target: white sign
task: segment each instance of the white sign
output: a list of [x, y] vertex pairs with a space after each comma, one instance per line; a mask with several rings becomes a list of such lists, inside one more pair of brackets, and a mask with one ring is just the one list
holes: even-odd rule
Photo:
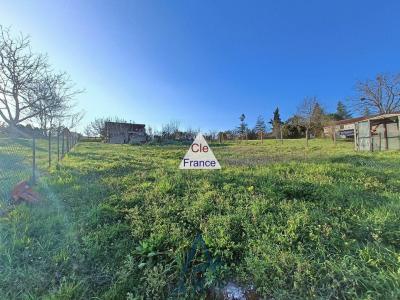
[[196, 137], [180, 164], [179, 168], [182, 169], [222, 169], [218, 161], [215, 157], [211, 149], [201, 133], [199, 133]]

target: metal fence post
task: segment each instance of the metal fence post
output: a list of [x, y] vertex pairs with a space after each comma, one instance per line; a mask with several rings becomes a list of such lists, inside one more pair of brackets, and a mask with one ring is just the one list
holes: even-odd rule
[[36, 147], [35, 134], [33, 130], [32, 141], [32, 183], [35, 184], [36, 180], [36, 171], [35, 173], [36, 165], [36, 155], [35, 151]]
[[49, 130], [48, 137], [48, 163], [50, 169], [51, 166], [51, 130]]
[[59, 150], [60, 144], [60, 136], [59, 127], [57, 130], [57, 160], [59, 163], [60, 157], [60, 148]]
[[66, 153], [68, 153], [70, 148], [70, 139], [69, 132], [67, 132], [66, 143], [67, 141]]
[[64, 130], [63, 128], [62, 135], [62, 159], [64, 156]]

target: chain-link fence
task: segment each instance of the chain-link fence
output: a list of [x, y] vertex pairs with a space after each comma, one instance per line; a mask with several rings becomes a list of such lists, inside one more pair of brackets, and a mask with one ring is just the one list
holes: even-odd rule
[[30, 135], [24, 134], [23, 138], [16, 134], [0, 133], [0, 204], [5, 204], [11, 199], [12, 191], [17, 184], [22, 181], [27, 181], [34, 184], [38, 177], [50, 167], [58, 162], [72, 149], [79, 139], [79, 134], [72, 132], [64, 128], [51, 131], [46, 136], [34, 131]]

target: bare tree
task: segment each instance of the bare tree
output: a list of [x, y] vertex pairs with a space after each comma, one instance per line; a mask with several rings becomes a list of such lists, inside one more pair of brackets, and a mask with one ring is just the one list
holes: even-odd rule
[[90, 126], [86, 126], [83, 131], [83, 133], [86, 137], [90, 137], [93, 136], [91, 129], [91, 128]]
[[257, 119], [255, 127], [255, 131], [260, 139], [263, 144], [263, 141], [266, 129], [266, 125], [263, 116], [259, 115]]
[[336, 145], [336, 121], [337, 123], [336, 116], [334, 115], [326, 115], [324, 119], [324, 125], [328, 127], [329, 127], [330, 132], [329, 133], [331, 137], [334, 144]]
[[63, 116], [64, 123], [67, 128], [69, 128], [69, 130], [76, 130], [77, 127], [81, 122], [85, 115], [85, 112], [82, 110], [83, 111], [73, 112]]
[[197, 135], [200, 131], [199, 127], [198, 129], [194, 129], [190, 127], [185, 130], [185, 135], [187, 140], [194, 140]]
[[[96, 118], [86, 126], [85, 130], [84, 130], [86, 135], [91, 136], [98, 136], [102, 138], [106, 136], [105, 128], [105, 124], [106, 122], [110, 122], [127, 123], [127, 121], [123, 119], [117, 117], [111, 118], [113, 117], [102, 117], [100, 118]], [[135, 123], [132, 120], [131, 123]]]
[[58, 124], [60, 127], [62, 123], [71, 130], [76, 127], [83, 117], [83, 112], [72, 112], [75, 106], [72, 101], [75, 96], [82, 92], [82, 91], [75, 88], [75, 84], [71, 81], [70, 77], [64, 72], [53, 74], [49, 70], [33, 88], [32, 99], [37, 100], [32, 107], [32, 112], [36, 113], [35, 117], [38, 121], [41, 129], [45, 131], [51, 129]]
[[358, 98], [355, 102], [356, 109], [363, 113], [366, 109], [373, 113], [378, 113], [380, 114], [398, 112], [400, 109], [400, 74], [393, 75], [391, 74], [378, 74], [375, 80], [367, 80], [363, 82], [357, 82], [356, 89], [358, 94]]
[[298, 110], [297, 114], [299, 117], [299, 121], [300, 125], [304, 127], [306, 131], [306, 145], [308, 146], [310, 131], [312, 129], [314, 112], [315, 108], [318, 103], [318, 101], [316, 97], [306, 97], [298, 108]]
[[149, 125], [146, 127], [146, 134], [149, 140], [152, 140], [154, 136], [153, 128]]
[[165, 124], [162, 125], [161, 133], [163, 138], [166, 139], [174, 139], [176, 138], [179, 131], [180, 123], [179, 121], [175, 120], [171, 120], [169, 123]]
[[40, 97], [33, 97], [34, 93], [34, 88], [41, 79], [47, 67], [47, 58], [45, 55], [35, 54], [31, 51], [30, 44], [30, 40], [28, 36], [20, 35], [16, 37], [12, 37], [8, 28], [0, 27], [0, 117], [13, 129], [16, 125], [37, 115], [40, 112], [32, 108], [41, 100]]
[[208, 139], [212, 141], [217, 140], [218, 132], [215, 130], [211, 130], [213, 129], [209, 130], [207, 134], [206, 135]]
[[87, 125], [85, 129], [85, 133], [89, 136], [97, 136], [104, 137], [105, 135], [104, 129], [105, 125], [105, 122], [109, 119], [105, 118], [95, 118], [94, 120]]

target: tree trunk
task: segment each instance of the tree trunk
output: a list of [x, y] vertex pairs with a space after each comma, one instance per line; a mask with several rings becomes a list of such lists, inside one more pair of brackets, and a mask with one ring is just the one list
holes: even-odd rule
[[334, 127], [333, 132], [333, 137], [334, 145], [336, 145], [336, 131]]
[[10, 133], [9, 134], [13, 136], [17, 136], [18, 135], [18, 131], [17, 124], [14, 120], [10, 120], [5, 122], [8, 124], [8, 130], [6, 130]]
[[306, 132], [306, 144], [307, 148], [308, 146], [309, 140], [308, 142], [309, 138], [309, 130], [307, 127]]

